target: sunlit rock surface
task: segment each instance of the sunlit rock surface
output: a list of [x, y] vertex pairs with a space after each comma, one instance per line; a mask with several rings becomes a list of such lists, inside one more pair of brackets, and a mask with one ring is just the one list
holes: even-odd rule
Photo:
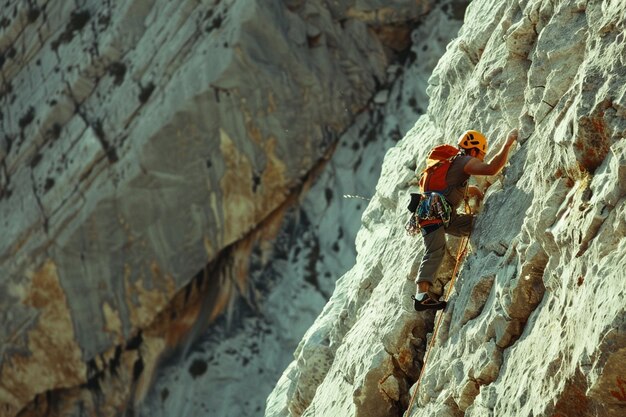
[[[267, 402], [266, 416], [516, 416], [626, 416], [626, 237], [626, 3], [619, 1], [593, 2], [569, 1], [472, 1], [458, 38], [452, 41], [429, 81], [430, 107], [399, 144], [387, 153], [376, 192], [363, 217], [363, 225], [357, 237], [357, 264], [339, 280], [332, 297], [295, 352], [295, 359], [287, 368]], [[421, 241], [404, 234], [408, 186], [432, 145], [453, 141], [467, 128], [482, 130], [489, 137], [493, 155], [513, 127], [520, 128], [520, 138], [501, 177], [480, 180], [479, 186], [490, 185], [471, 238], [471, 250], [457, 280], [411, 410], [407, 410], [420, 370], [435, 316], [413, 312], [410, 297], [416, 287], [407, 277], [413, 258], [422, 254]], [[458, 240], [450, 239], [450, 255], [438, 277], [442, 285], [449, 279]]]

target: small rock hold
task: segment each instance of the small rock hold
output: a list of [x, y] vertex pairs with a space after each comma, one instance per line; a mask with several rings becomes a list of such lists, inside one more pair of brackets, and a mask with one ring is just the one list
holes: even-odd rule
[[27, 16], [28, 22], [32, 23], [33, 22], [38, 18], [40, 14], [40, 10], [37, 8], [30, 8], [27, 13]]
[[393, 374], [385, 379], [380, 385], [381, 390], [390, 398], [395, 401], [399, 401], [400, 397], [400, 385], [398, 381]]
[[18, 124], [21, 129], [25, 128], [28, 125], [33, 121], [35, 112], [33, 107], [31, 106], [23, 116], [19, 119]]
[[169, 396], [169, 390], [166, 388], [164, 388], [161, 392], [161, 401], [164, 402], [166, 401]]
[[207, 370], [208, 366], [206, 362], [202, 360], [197, 359], [192, 362], [189, 368], [189, 372], [191, 376], [195, 379], [200, 376], [204, 374]]
[[108, 70], [109, 74], [114, 77], [114, 84], [119, 85], [123, 82], [125, 74], [127, 69], [125, 64], [121, 62], [114, 62], [109, 65]]
[[379, 91], [374, 98], [374, 102], [377, 104], [383, 104], [387, 102], [388, 101], [389, 91], [387, 90], [381, 90], [383, 91]]
[[46, 192], [50, 190], [54, 185], [55, 183], [54, 179], [47, 177], [44, 186], [44, 191]]
[[155, 88], [155, 87], [154, 83], [150, 82], [145, 86], [141, 86], [140, 88], [140, 92], [138, 97], [140, 102], [143, 104], [144, 103], [148, 100]]

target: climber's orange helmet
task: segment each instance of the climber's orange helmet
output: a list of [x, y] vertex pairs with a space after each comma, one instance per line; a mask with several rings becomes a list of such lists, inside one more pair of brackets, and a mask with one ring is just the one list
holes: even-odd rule
[[480, 132], [475, 130], [468, 130], [463, 133], [459, 138], [458, 143], [458, 147], [462, 149], [468, 150], [473, 149], [477, 149], [484, 154], [488, 153], [487, 152], [487, 140], [485, 136]]

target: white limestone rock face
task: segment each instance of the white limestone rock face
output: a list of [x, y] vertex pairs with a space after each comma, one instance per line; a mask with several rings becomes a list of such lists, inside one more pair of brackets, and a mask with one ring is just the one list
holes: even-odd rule
[[[295, 351], [295, 359], [268, 400], [268, 416], [432, 416], [621, 416], [626, 414], [625, 376], [626, 327], [626, 205], [624, 179], [626, 166], [626, 2], [535, 1], [506, 2], [473, 1], [468, 8], [463, 26], [430, 78], [428, 111], [386, 156], [375, 197], [366, 210], [357, 239], [357, 265], [339, 280], [330, 301]], [[410, 298], [415, 285], [406, 279], [413, 257], [422, 255], [421, 241], [404, 235], [408, 186], [432, 145], [453, 142], [465, 128], [481, 129], [490, 139], [490, 154], [495, 153], [512, 127], [520, 127], [520, 138], [501, 177], [493, 178], [471, 236], [471, 249], [457, 280], [411, 410], [406, 411], [421, 367], [428, 333], [432, 331], [433, 313], [414, 313]], [[451, 256], [444, 265], [447, 270], [454, 264]], [[457, 242], [449, 238], [451, 255]]]
[[264, 1], [250, 0], [77, 2], [6, 1], [0, 16], [1, 85], [0, 142], [0, 314], [1, 319], [0, 405], [3, 415], [13, 416], [30, 403], [24, 414], [64, 413], [78, 406], [108, 415], [145, 396], [163, 353], [186, 348], [189, 341], [231, 305], [235, 294], [250, 294], [246, 267], [254, 242], [272, 238], [286, 209], [310, 182], [313, 171], [327, 159], [343, 133], [372, 98], [395, 52], [407, 46], [411, 25], [432, 6], [430, 1], [397, 1], [392, 4], [376, 1]]

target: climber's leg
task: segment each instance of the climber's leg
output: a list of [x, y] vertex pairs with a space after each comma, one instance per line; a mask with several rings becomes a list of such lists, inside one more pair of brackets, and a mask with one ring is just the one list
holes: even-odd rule
[[449, 234], [454, 236], [461, 237], [468, 236], [470, 233], [474, 224], [475, 216], [474, 214], [460, 214], [452, 213], [450, 221], [448, 225], [445, 229], [445, 232]]
[[439, 310], [445, 308], [446, 303], [443, 301], [437, 301], [427, 294], [434, 280], [437, 272], [442, 263], [446, 248], [445, 231], [441, 224], [433, 227], [429, 226], [425, 227], [422, 232], [425, 250], [422, 257], [416, 280], [417, 290], [414, 298], [414, 308], [418, 311], [433, 309]]

